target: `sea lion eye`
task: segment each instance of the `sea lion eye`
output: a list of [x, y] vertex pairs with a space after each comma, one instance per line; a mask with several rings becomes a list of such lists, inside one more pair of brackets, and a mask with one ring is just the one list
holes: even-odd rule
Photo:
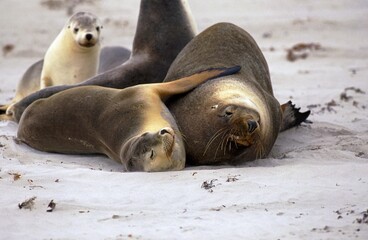
[[74, 28], [74, 33], [78, 33], [79, 29], [80, 28]]
[[229, 111], [225, 111], [225, 116], [227, 117], [231, 117], [233, 114], [233, 112]]

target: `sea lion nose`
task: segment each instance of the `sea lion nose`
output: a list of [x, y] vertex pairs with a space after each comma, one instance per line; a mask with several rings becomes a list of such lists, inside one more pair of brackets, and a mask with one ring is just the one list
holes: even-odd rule
[[90, 41], [93, 37], [93, 35], [89, 33], [87, 34], [85, 35], [87, 36], [85, 36], [88, 41]]
[[252, 120], [248, 120], [247, 122], [248, 128], [248, 132], [251, 133], [252, 133], [257, 129], [258, 125], [256, 121]]

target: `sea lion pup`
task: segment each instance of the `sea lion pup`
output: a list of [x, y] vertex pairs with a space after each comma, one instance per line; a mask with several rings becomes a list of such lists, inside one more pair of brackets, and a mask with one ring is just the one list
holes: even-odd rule
[[25, 98], [13, 106], [8, 112], [11, 116], [11, 120], [18, 122], [24, 110], [35, 100], [48, 97], [60, 91], [78, 86], [95, 85], [116, 88], [123, 88], [143, 83], [161, 82], [164, 78], [172, 62], [183, 47], [194, 37], [196, 28], [193, 21], [188, 4], [185, 0], [142, 0], [141, 2], [138, 22], [133, 44], [132, 54], [130, 59], [122, 65], [111, 70], [98, 75], [79, 84], [74, 85], [50, 87], [37, 92]]
[[38, 150], [50, 152], [82, 154], [97, 153], [102, 153], [117, 161], [122, 162], [126, 171], [154, 171], [177, 170], [183, 169], [185, 165], [185, 152], [183, 140], [174, 120], [164, 103], [171, 96], [189, 91], [201, 83], [209, 79], [235, 73], [241, 68], [236, 66], [231, 68], [219, 68], [211, 69], [168, 83], [144, 84], [126, 88], [121, 90], [97, 86], [84, 86], [67, 90], [45, 99], [40, 99], [29, 106], [24, 113], [20, 121], [17, 136], [19, 140]]
[[102, 27], [100, 22], [96, 16], [91, 13], [85, 12], [79, 12], [71, 16], [63, 28], [46, 52], [42, 69], [40, 85], [41, 89], [50, 86], [79, 83], [96, 75], [98, 69], [100, 49], [100, 32]]
[[[45, 60], [41, 59], [30, 66], [23, 75], [17, 86], [15, 96], [9, 104], [0, 105], [0, 120], [5, 120], [12, 114], [8, 113], [6, 114], [8, 108], [25, 97], [39, 90], [40, 90], [40, 81], [42, 69], [44, 61]], [[130, 50], [124, 47], [116, 46], [107, 46], [102, 48], [100, 53], [99, 62], [98, 73], [102, 73], [106, 71], [110, 70], [124, 63], [130, 58], [131, 52]]]
[[[19, 101], [30, 94], [46, 87], [58, 85], [71, 84], [79, 83], [96, 75], [99, 67], [100, 43], [100, 34], [102, 26], [98, 18], [91, 13], [85, 12], [79, 12], [71, 16], [55, 39], [51, 44], [45, 54], [44, 60], [41, 60], [35, 63], [26, 71], [18, 85], [15, 96], [10, 104], [0, 106], [0, 120], [11, 118], [11, 114], [12, 105]], [[7, 115], [3, 115], [5, 111]]]
[[[267, 63], [261, 51], [251, 36], [244, 30], [230, 23], [219, 23], [207, 29], [198, 35], [184, 48], [170, 67], [165, 82], [191, 74], [201, 68], [205, 68], [209, 66], [224, 66], [241, 65], [241, 71], [236, 74], [219, 78], [206, 82], [184, 96], [172, 98], [167, 104], [169, 109], [173, 114], [186, 141], [187, 163], [192, 164], [222, 164], [227, 163], [232, 164], [266, 157], [272, 148], [280, 130], [285, 130], [300, 123], [306, 119], [310, 112], [301, 113], [290, 103], [281, 106], [274, 96]], [[283, 111], [286, 115], [283, 120]]]

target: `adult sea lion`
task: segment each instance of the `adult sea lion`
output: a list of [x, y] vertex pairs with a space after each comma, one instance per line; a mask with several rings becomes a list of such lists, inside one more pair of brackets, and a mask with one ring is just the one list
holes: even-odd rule
[[185, 152], [183, 140], [175, 122], [164, 102], [173, 95], [187, 92], [208, 79], [235, 73], [241, 68], [237, 66], [230, 68], [220, 68], [210, 69], [167, 83], [145, 84], [126, 88], [121, 90], [97, 86], [84, 86], [63, 91], [48, 98], [36, 101], [27, 108], [20, 121], [17, 136], [19, 140], [41, 151], [81, 154], [96, 153], [102, 153], [117, 161], [121, 162], [127, 171], [152, 171], [179, 170], [185, 167]]
[[233, 164], [265, 157], [270, 151], [280, 131], [299, 124], [307, 118], [310, 112], [301, 113], [290, 102], [281, 106], [274, 96], [267, 63], [261, 51], [252, 37], [241, 28], [229, 23], [219, 23], [207, 29], [195, 37], [181, 52], [171, 66], [166, 77], [165, 82], [195, 73], [199, 68], [240, 65], [242, 70], [236, 74], [219, 78], [206, 82], [184, 96], [176, 97], [168, 102], [168, 107], [174, 116], [186, 141], [187, 162], [191, 164], [213, 164], [228, 163]]
[[94, 85], [116, 88], [123, 88], [143, 83], [161, 82], [164, 78], [172, 62], [183, 47], [194, 37], [196, 28], [191, 15], [189, 7], [185, 0], [142, 0], [141, 2], [138, 22], [133, 44], [133, 48], [131, 58], [122, 65], [111, 70], [98, 75], [79, 84], [74, 85], [50, 87], [37, 92], [25, 98], [16, 104], [8, 111], [11, 116], [11, 119], [18, 122], [24, 110], [35, 100], [48, 97], [60, 91], [77, 86]]
[[98, 69], [98, 73], [102, 73], [112, 69], [128, 61], [131, 55], [131, 51], [128, 49], [124, 47], [118, 46], [106, 46], [101, 49], [99, 65]]

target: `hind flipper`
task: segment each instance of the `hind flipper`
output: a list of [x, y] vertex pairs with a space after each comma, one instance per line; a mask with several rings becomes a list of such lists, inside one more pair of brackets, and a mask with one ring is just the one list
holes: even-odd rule
[[4, 105], [0, 105], [0, 115], [1, 115], [5, 114], [9, 106], [8, 104]]
[[308, 116], [310, 115], [310, 111], [303, 112], [299, 112], [300, 108], [295, 108], [295, 106], [290, 100], [286, 103], [281, 105], [281, 107], [283, 115], [282, 120], [282, 124], [280, 130], [280, 132], [284, 131], [291, 128], [299, 125], [303, 122], [311, 123], [311, 121], [307, 120]]

